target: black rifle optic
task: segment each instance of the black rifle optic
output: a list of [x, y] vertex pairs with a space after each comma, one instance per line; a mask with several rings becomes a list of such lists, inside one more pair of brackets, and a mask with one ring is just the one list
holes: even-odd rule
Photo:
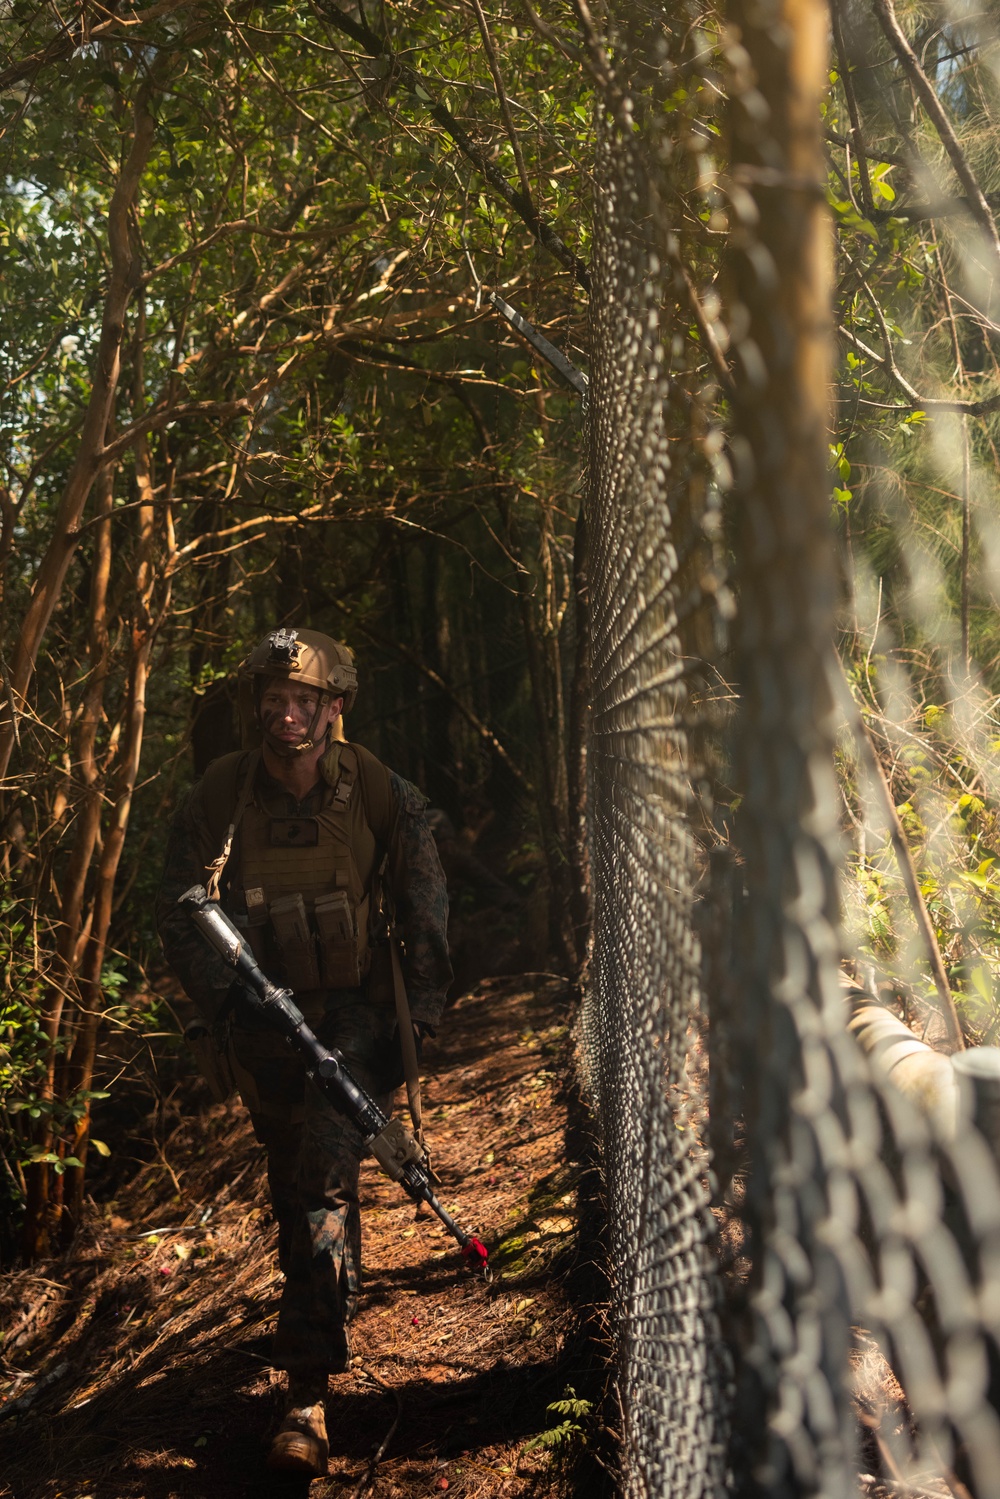
[[422, 1149], [400, 1119], [389, 1119], [349, 1073], [341, 1052], [324, 1047], [307, 1024], [290, 991], [273, 984], [262, 971], [238, 930], [216, 902], [209, 899], [204, 887], [197, 884], [178, 898], [201, 933], [244, 983], [248, 1001], [279, 1030], [305, 1061], [307, 1072], [335, 1108], [357, 1127], [370, 1151], [386, 1174], [417, 1204], [426, 1203], [458, 1243], [463, 1256], [472, 1268], [486, 1267], [487, 1251], [479, 1239], [464, 1232], [441, 1204], [431, 1188]]

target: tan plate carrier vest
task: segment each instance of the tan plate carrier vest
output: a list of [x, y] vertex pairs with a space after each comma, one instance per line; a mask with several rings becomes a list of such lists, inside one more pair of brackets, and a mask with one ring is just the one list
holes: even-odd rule
[[[379, 878], [388, 848], [394, 807], [389, 771], [375, 756], [360, 746], [334, 740], [321, 761], [321, 776], [334, 792], [316, 817], [274, 818], [255, 802], [253, 791], [261, 751], [237, 751], [211, 762], [200, 784], [200, 810], [209, 849], [205, 868], [213, 870], [216, 892], [238, 830], [240, 837], [240, 866], [229, 884], [234, 900], [244, 899], [247, 939], [266, 972], [271, 966], [265, 932], [274, 933], [288, 985], [299, 994], [328, 987], [356, 987], [369, 973], [377, 922], [388, 928], [385, 913], [378, 910]], [[390, 933], [391, 984], [395, 1002], [409, 1108], [417, 1140], [425, 1151], [425, 1163], [435, 1181], [423, 1131], [418, 1061], [396, 937]]]
[[238, 831], [238, 868], [230, 869], [228, 906], [266, 972], [280, 960], [283, 981], [296, 993], [359, 986], [369, 973], [378, 900], [378, 877], [390, 836], [393, 802], [388, 770], [361, 746], [334, 741], [323, 758], [321, 775], [333, 791], [316, 815], [296, 817], [273, 816], [259, 803], [252, 783], [260, 763], [259, 751], [241, 751], [221, 757], [209, 766], [200, 785], [201, 810], [213, 853], [232, 841], [229, 830]]

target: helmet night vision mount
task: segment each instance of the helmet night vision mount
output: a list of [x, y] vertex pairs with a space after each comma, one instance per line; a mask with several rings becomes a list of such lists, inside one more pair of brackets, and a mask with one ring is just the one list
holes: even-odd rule
[[270, 649], [270, 661], [277, 666], [286, 666], [293, 670], [297, 669], [301, 647], [298, 642], [297, 631], [281, 628], [272, 632], [266, 639]]

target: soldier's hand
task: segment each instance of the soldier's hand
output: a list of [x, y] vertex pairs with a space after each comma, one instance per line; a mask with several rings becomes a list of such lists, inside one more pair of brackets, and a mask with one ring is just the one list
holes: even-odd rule
[[224, 1010], [231, 1011], [235, 1024], [242, 1026], [258, 1023], [265, 1012], [258, 995], [238, 977], [233, 981], [228, 990]]
[[[402, 1085], [405, 1080], [405, 1072], [398, 1024], [389, 1040], [386, 1044], [384, 1062], [379, 1071], [378, 1080], [378, 1090], [383, 1093], [389, 1093]], [[421, 1061], [423, 1038], [429, 1029], [424, 1027], [421, 1022], [412, 1022], [418, 1065]]]

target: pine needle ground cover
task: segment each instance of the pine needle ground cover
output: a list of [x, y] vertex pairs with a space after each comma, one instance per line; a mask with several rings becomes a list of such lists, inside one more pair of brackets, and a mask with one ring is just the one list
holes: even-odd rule
[[[579, 1223], [581, 1191], [594, 1190], [566, 1114], [567, 996], [559, 981], [535, 978], [487, 981], [452, 1008], [428, 1062], [425, 1110], [444, 1202], [492, 1246], [493, 1281], [471, 1276], [427, 1214], [415, 1222], [412, 1206], [366, 1162], [362, 1177], [367, 1287], [354, 1329], [354, 1368], [332, 1383], [330, 1478], [311, 1485], [313, 1499], [332, 1494], [425, 1495], [563, 1494], [570, 1491], [572, 1463], [595, 1433], [594, 1354], [574, 1306], [572, 1285], [598, 1250]], [[19, 1499], [191, 1499], [306, 1492], [306, 1482], [278, 1478], [263, 1467], [267, 1442], [280, 1417], [281, 1379], [267, 1358], [280, 1287], [261, 1153], [239, 1104], [213, 1105], [200, 1081], [186, 1073], [177, 1123], [159, 1151], [96, 1213], [74, 1254], [32, 1266], [7, 1279], [0, 1308], [5, 1356], [0, 1385], [0, 1493]]]

